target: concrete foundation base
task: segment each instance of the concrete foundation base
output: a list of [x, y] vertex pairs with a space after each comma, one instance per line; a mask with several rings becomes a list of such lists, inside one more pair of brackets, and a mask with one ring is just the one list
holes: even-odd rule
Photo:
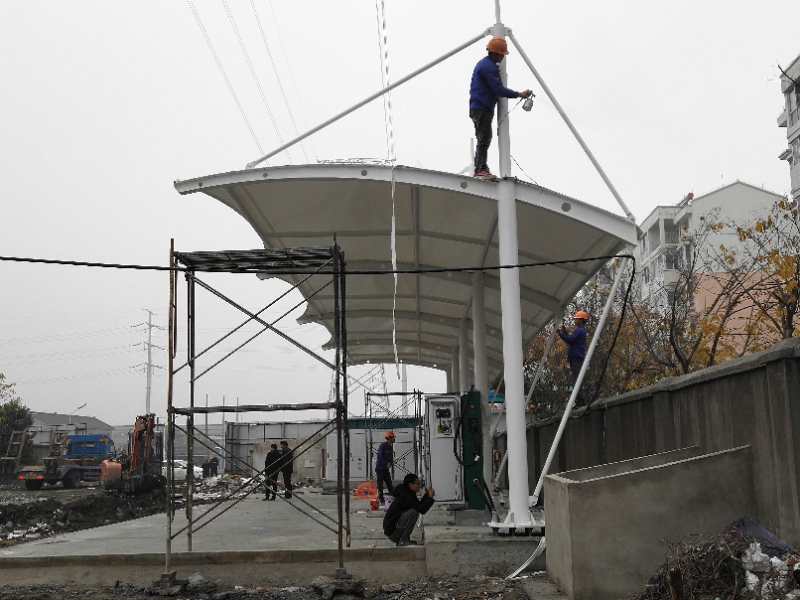
[[[333, 576], [338, 566], [336, 550], [300, 550], [294, 551], [234, 552], [203, 552], [174, 554], [171, 569], [177, 571], [178, 578], [185, 578], [197, 571], [209, 579], [221, 581], [229, 585], [255, 586], [273, 584], [287, 585], [307, 581], [321, 575]], [[117, 581], [142, 585], [158, 580], [164, 569], [164, 556], [160, 554], [65, 556], [33, 558], [0, 558], [0, 579], [5, 585], [60, 584], [109, 585]], [[345, 562], [348, 572], [357, 577], [380, 583], [395, 583], [426, 575], [425, 552], [422, 547], [401, 548], [350, 549], [346, 553]]]

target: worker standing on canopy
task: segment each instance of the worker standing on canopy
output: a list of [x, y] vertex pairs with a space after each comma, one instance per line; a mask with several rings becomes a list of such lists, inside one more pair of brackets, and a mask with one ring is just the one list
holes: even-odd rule
[[385, 433], [385, 441], [378, 447], [375, 469], [379, 504], [384, 505], [385, 499], [382, 486], [386, 483], [387, 493], [391, 493], [393, 488], [393, 482], [390, 470], [394, 467], [394, 452], [393, 447], [396, 437], [394, 431], [389, 431]]
[[514, 98], [527, 98], [533, 93], [528, 89], [518, 92], [504, 86], [500, 74], [499, 64], [509, 52], [506, 41], [503, 37], [494, 37], [489, 42], [487, 46], [488, 55], [478, 62], [473, 71], [470, 86], [470, 95], [469, 114], [475, 128], [476, 146], [474, 161], [474, 176], [481, 178], [493, 178], [487, 164], [487, 156], [492, 137], [492, 122], [496, 103], [499, 97]]
[[560, 337], [568, 346], [568, 352], [567, 356], [571, 373], [571, 380], [574, 386], [576, 382], [586, 355], [586, 347], [587, 337], [586, 324], [591, 316], [586, 311], [578, 310], [574, 316], [575, 327], [569, 334], [563, 326], [559, 329], [558, 333]]

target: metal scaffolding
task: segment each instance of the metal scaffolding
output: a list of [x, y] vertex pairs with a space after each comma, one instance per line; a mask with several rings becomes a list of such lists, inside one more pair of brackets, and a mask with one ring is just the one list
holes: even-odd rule
[[[294, 495], [295, 503], [283, 498], [291, 506], [337, 536], [339, 570], [344, 568], [344, 547], [350, 545], [350, 472], [348, 459], [350, 443], [347, 422], [348, 393], [346, 303], [346, 270], [344, 256], [338, 244], [325, 248], [299, 248], [238, 251], [176, 252], [171, 241], [170, 250], [168, 386], [167, 397], [167, 487], [166, 502], [167, 524], [165, 558], [165, 572], [169, 573], [172, 559], [172, 541], [185, 531], [188, 551], [193, 551], [193, 535], [266, 484], [267, 471], [256, 469], [217, 444], [193, 423], [196, 414], [258, 412], [319, 409], [334, 411], [334, 417], [292, 449], [286, 461], [292, 461], [304, 454], [321, 438], [335, 432], [339, 452], [337, 460], [337, 519], [332, 518], [305, 500]], [[275, 403], [211, 406], [195, 406], [196, 381], [266, 331], [272, 332], [333, 370], [335, 378], [335, 394], [326, 402], [295, 404]], [[333, 363], [275, 327], [277, 323], [301, 305], [329, 286], [334, 288], [334, 341], [335, 357]], [[196, 517], [192, 500], [194, 493], [193, 453], [195, 441], [209, 451], [226, 459], [243, 464], [253, 475]], [[196, 271], [289, 276], [295, 284], [257, 312], [251, 312], [197, 276]], [[197, 286], [247, 315], [247, 319], [201, 350], [196, 347], [197, 314], [195, 296]], [[187, 466], [185, 506], [187, 524], [177, 531], [173, 531], [176, 502], [174, 468], [174, 435], [176, 430], [185, 433], [187, 441]], [[246, 325], [253, 322], [263, 326], [259, 331], [198, 373], [196, 360]], [[270, 322], [259, 316], [312, 277], [325, 279], [314, 292]], [[178, 272], [184, 272], [186, 280], [186, 360], [176, 368], [178, 327]], [[188, 406], [174, 406], [174, 378], [184, 368], [188, 369]], [[176, 423], [177, 417], [185, 417], [184, 427]], [[297, 504], [308, 506], [308, 512]]]
[[[411, 453], [413, 457], [413, 471], [416, 475], [421, 473], [421, 464], [420, 460], [423, 455], [423, 426], [422, 411], [423, 393], [416, 389], [412, 391], [388, 392], [380, 393], [366, 392], [364, 402], [365, 430], [365, 443], [368, 479], [374, 479], [373, 465], [377, 454], [373, 431], [391, 428], [397, 421], [409, 421], [413, 422], [411, 446], [406, 452], [394, 458], [392, 477], [395, 477], [394, 470], [395, 466], [402, 468], [398, 463]], [[400, 397], [400, 404], [392, 410], [390, 401], [392, 397]], [[413, 406], [413, 417], [408, 415], [408, 409]]]

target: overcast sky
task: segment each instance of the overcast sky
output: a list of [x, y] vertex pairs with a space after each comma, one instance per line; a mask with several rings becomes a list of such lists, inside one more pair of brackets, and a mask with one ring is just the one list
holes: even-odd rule
[[[172, 180], [241, 168], [259, 154], [186, 2], [162, 0], [135, 2], [0, 0], [1, 147], [0, 254], [164, 264], [171, 236], [183, 250], [260, 247], [258, 237], [239, 216], [203, 195], [179, 197]], [[621, 1], [554, 3], [505, 0], [504, 19], [514, 31], [639, 220], [656, 205], [678, 202], [689, 190], [699, 194], [738, 179], [784, 194], [789, 188], [788, 167], [776, 158], [786, 145], [785, 131], [775, 125], [782, 106], [776, 63], [788, 64], [800, 51], [800, 3], [795, 0], [634, 2]], [[141, 330], [130, 327], [146, 318], [144, 306], [156, 310], [158, 324], [165, 324], [168, 279], [164, 275], [0, 263], [0, 366], [32, 409], [69, 412], [86, 401], [83, 411], [115, 424], [129, 423], [144, 407], [144, 375], [129, 368], [144, 360]], [[380, 87], [374, 2], [254, 0], [299, 129], [311, 126]], [[394, 116], [399, 163], [457, 172], [467, 165], [471, 124], [466, 113], [470, 69], [484, 51], [478, 44], [394, 93]], [[537, 95], [533, 112], [512, 114], [512, 152], [523, 169], [517, 175], [619, 213], [619, 209], [516, 54], [509, 57], [510, 86], [532, 88]], [[197, 384], [200, 398], [244, 402], [325, 400], [331, 382], [327, 369], [285, 344], [266, 337]], [[396, 78], [480, 32], [494, 21], [490, 0], [388, 0], [391, 73]], [[197, 0], [197, 9], [261, 146], [269, 150], [279, 143], [221, 1]], [[309, 158], [385, 157], [383, 104], [376, 102], [313, 138], [304, 148]], [[228, 0], [283, 139], [295, 133], [248, 0]], [[242, 275], [208, 277], [248, 307], [261, 307], [286, 287]], [[201, 345], [242, 319], [232, 310], [198, 296]], [[432, 392], [444, 389], [444, 375], [427, 369], [409, 369], [409, 384]], [[287, 320], [282, 327], [316, 349], [328, 339], [326, 331]], [[154, 380], [153, 407], [163, 411], [165, 379], [159, 372]], [[272, 163], [307, 162], [301, 148]], [[272, 312], [276, 316], [299, 299], [292, 295]], [[185, 386], [177, 385], [178, 401], [185, 401]]]

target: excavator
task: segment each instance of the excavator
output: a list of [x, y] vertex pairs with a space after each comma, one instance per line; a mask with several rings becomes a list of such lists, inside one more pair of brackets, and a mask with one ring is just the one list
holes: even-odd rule
[[162, 474], [163, 446], [163, 433], [156, 430], [156, 418], [154, 414], [137, 416], [129, 436], [127, 451], [120, 454], [119, 458], [106, 460], [101, 463], [100, 479], [106, 489], [120, 491], [127, 494], [135, 494], [149, 491], [164, 486], [164, 478]]

